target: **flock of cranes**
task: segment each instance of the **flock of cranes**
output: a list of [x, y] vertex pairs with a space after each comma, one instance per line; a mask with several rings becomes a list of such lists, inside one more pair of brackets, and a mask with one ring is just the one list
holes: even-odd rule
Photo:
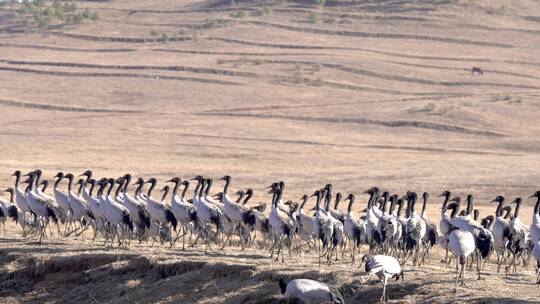
[[[50, 181], [42, 179], [42, 171], [38, 169], [24, 174], [20, 170], [13, 173], [14, 185], [5, 190], [9, 195], [9, 199], [0, 199], [0, 221], [3, 225], [9, 218], [21, 226], [23, 236], [35, 236], [40, 241], [55, 234], [65, 237], [91, 235], [94, 242], [99, 236], [105, 244], [127, 246], [132, 241], [167, 244], [173, 246], [182, 238], [182, 249], [204, 244], [205, 252], [215, 246], [224, 247], [236, 240], [241, 247], [252, 246], [259, 235], [259, 246], [269, 249], [271, 256], [284, 262], [286, 251], [290, 254], [313, 250], [317, 251], [319, 267], [323, 264], [329, 265], [348, 255], [353, 266], [361, 247], [366, 245], [368, 252], [362, 258], [366, 272], [376, 274], [384, 285], [381, 300], [385, 300], [387, 279], [404, 277], [401, 267], [410, 259], [415, 268], [429, 261], [432, 248], [439, 245], [446, 250], [445, 262], [449, 265], [456, 258], [456, 284], [465, 285], [464, 270], [475, 265], [478, 278], [486, 261], [496, 256], [497, 271], [516, 272], [519, 265], [527, 267], [532, 259], [536, 268], [540, 271], [540, 190], [529, 197], [536, 199], [531, 226], [525, 225], [520, 219], [520, 210], [523, 200], [518, 197], [507, 205], [504, 196], [498, 196], [491, 202], [497, 205], [493, 214], [480, 219], [478, 210], [474, 209], [473, 195], [468, 195], [464, 200], [448, 191], [441, 193], [442, 205], [438, 225], [427, 217], [426, 210], [430, 194], [423, 192], [421, 208], [418, 204], [419, 198], [415, 192], [398, 195], [373, 187], [363, 193], [370, 195], [367, 206], [360, 214], [355, 214], [352, 208], [356, 201], [355, 194], [334, 193], [331, 183], [300, 198], [300, 202], [284, 201], [285, 182], [272, 183], [267, 189], [272, 198], [268, 217], [265, 212], [266, 204], [249, 205], [254, 190], [248, 189], [230, 193], [232, 178], [224, 175], [222, 191], [212, 196], [213, 180], [199, 175], [189, 180], [174, 177], [167, 181], [160, 194], [156, 194], [157, 179], [153, 178], [146, 180], [127, 174], [118, 178], [94, 178], [93, 172], [88, 170], [76, 178], [73, 174], [60, 172], [54, 176], [52, 195], [46, 194]], [[300, 279], [292, 284], [279, 283], [283, 294], [293, 294], [296, 288], [313, 290], [318, 282]], [[343, 303], [342, 297], [327, 291], [320, 293], [335, 303]], [[339, 210], [340, 202], [348, 203], [346, 212]], [[196, 184], [192, 193], [187, 193], [192, 184]], [[312, 209], [306, 206], [311, 201], [315, 201]], [[68, 192], [60, 190], [63, 183]]]

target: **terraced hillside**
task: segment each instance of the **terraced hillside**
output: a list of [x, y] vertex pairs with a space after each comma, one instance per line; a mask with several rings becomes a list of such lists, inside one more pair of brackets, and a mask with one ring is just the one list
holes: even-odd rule
[[[271, 2], [243, 1], [104, 0], [100, 1], [76, 1], [78, 11], [98, 12], [100, 20], [73, 25], [52, 24], [46, 31], [24, 21], [5, 6], [0, 6], [0, 187], [11, 185], [10, 172], [40, 168], [50, 177], [59, 170], [79, 172], [92, 167], [98, 175], [132, 174], [158, 177], [229, 174], [234, 177], [234, 187], [254, 187], [256, 200], [270, 200], [262, 189], [276, 179], [287, 181], [286, 197], [293, 200], [331, 181], [342, 192], [355, 192], [365, 204], [360, 192], [375, 184], [400, 194], [407, 190], [440, 192], [449, 188], [459, 194], [474, 193], [484, 216], [495, 207], [486, 203], [499, 194], [527, 197], [538, 188], [540, 177], [540, 73], [540, 2], [531, 0], [506, 1], [498, 0], [443, 1], [413, 0], [329, 1], [321, 8], [308, 1]], [[261, 294], [275, 304], [278, 290], [272, 284], [281, 273], [317, 271], [315, 264], [306, 263], [292, 270], [283, 265], [270, 265], [265, 252], [253, 250], [236, 259], [237, 251], [227, 252], [223, 267], [241, 267], [241, 281], [228, 284], [217, 266], [200, 254], [135, 247], [128, 254], [172, 261], [194, 259], [210, 263], [209, 270], [192, 275], [202, 282], [217, 282], [216, 286], [190, 298], [188, 294], [173, 293], [148, 299], [149, 293], [139, 291], [141, 298], [96, 293], [103, 285], [85, 283], [73, 294], [59, 294], [40, 277], [37, 291], [26, 285], [27, 259], [59, 255], [80, 256], [86, 244], [60, 240], [46, 249], [12, 237], [8, 243], [1, 242], [4, 271], [14, 273], [0, 297], [9, 303], [42, 302], [47, 295], [50, 302], [81, 299], [91, 302], [255, 303]], [[456, 298], [444, 289], [454, 274], [435, 265], [410, 275], [405, 287], [391, 289], [391, 298], [400, 303], [454, 302], [492, 303], [494, 297], [536, 302], [539, 294], [531, 271], [518, 277], [497, 276], [461, 292]], [[338, 269], [323, 271], [325, 280], [350, 288], [353, 303], [377, 301], [379, 286], [354, 283], [358, 274], [344, 264]], [[180, 288], [190, 280], [174, 274], [148, 281], [120, 273], [122, 284], [159, 289], [158, 284]], [[115, 261], [105, 258], [81, 270], [89, 272], [96, 267], [101, 282], [110, 283], [98, 267], [130, 267], [130, 259], [123, 255]], [[523, 221], [530, 222], [531, 201], [527, 200]], [[438, 221], [438, 202], [430, 207], [430, 216]], [[118, 253], [97, 247], [92, 250], [109, 257]], [[71, 288], [65, 275], [47, 275], [48, 280], [60, 279]], [[138, 261], [137, 271], [157, 261]], [[472, 67], [481, 67], [483, 75], [471, 74]], [[435, 280], [435, 289], [425, 285]], [[532, 292], [519, 293], [521, 286]], [[368, 294], [362, 301], [359, 291]]]

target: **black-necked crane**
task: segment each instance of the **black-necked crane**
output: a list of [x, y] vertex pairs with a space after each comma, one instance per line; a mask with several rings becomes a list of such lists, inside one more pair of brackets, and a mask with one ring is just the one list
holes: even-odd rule
[[161, 201], [157, 200], [152, 197], [152, 193], [158, 181], [154, 178], [150, 178], [145, 182], [150, 184], [146, 197], [146, 206], [152, 220], [157, 226], [161, 226], [162, 229], [170, 223], [175, 231], [177, 227], [177, 220], [171, 210], [171, 207]]
[[[461, 198], [456, 196], [451, 201], [455, 203], [447, 207], [452, 210], [451, 222], [454, 227], [459, 229], [462, 231], [471, 233], [475, 244], [475, 252], [477, 264], [477, 270], [478, 280], [480, 277], [481, 260], [489, 257], [493, 249], [493, 234], [488, 230], [483, 228], [478, 222], [474, 221], [470, 215], [460, 216], [455, 216], [455, 215], [459, 209]], [[467, 205], [471, 205], [471, 199]]]
[[448, 204], [452, 194], [450, 191], [446, 190], [439, 195], [439, 197], [445, 197], [441, 208], [440, 215], [439, 228], [441, 232], [443, 239], [445, 250], [445, 256], [444, 261], [446, 262], [448, 259], [448, 237], [453, 228], [453, 227], [450, 221], [450, 217], [446, 213]]
[[134, 195], [133, 197], [140, 202], [146, 207], [147, 202], [146, 201], [147, 198], [145, 194], [143, 194], [142, 190], [143, 190], [145, 183], [144, 179], [140, 177], [135, 181], [134, 186], [136, 186], [135, 190]]
[[298, 299], [307, 304], [324, 303], [341, 304], [345, 304], [343, 297], [338, 290], [331, 288], [320, 282], [308, 279], [294, 279], [287, 283], [282, 279], [278, 281], [281, 293], [284, 299]]
[[540, 191], [536, 191], [534, 194], [529, 197], [530, 198], [536, 198], [536, 202], [533, 211], [531, 225], [530, 230], [532, 243], [535, 244], [539, 241], [540, 241]]
[[296, 212], [296, 222], [298, 226], [298, 235], [301, 239], [307, 243], [308, 248], [311, 248], [311, 243], [315, 236], [315, 231], [313, 225], [314, 216], [308, 214], [304, 211], [304, 207], [306, 203], [307, 203], [309, 199], [308, 195], [303, 195], [301, 199], [302, 199], [302, 203], [300, 204], [299, 208]]
[[89, 201], [90, 197], [89, 189], [85, 186], [87, 186], [90, 179], [92, 179], [93, 175], [93, 174], [92, 170], [86, 170], [86, 171], [82, 173], [79, 177], [85, 177], [87, 178], [83, 180], [83, 190], [81, 194], [81, 197], [87, 201]]
[[369, 274], [376, 274], [381, 281], [383, 285], [383, 289], [382, 294], [380, 301], [382, 302], [386, 301], [386, 288], [389, 278], [395, 278], [397, 282], [401, 276], [402, 282], [404, 281], [404, 275], [400, 263], [394, 257], [383, 255], [378, 255], [372, 256], [366, 255], [362, 258], [362, 262], [366, 261], [365, 262], [365, 271]]
[[[237, 202], [245, 211], [243, 214], [243, 229], [245, 229], [247, 233], [243, 233], [249, 237], [249, 244], [252, 244], [254, 238], [256, 233], [257, 221], [257, 216], [253, 213], [251, 208], [249, 206], [249, 201], [253, 195], [253, 189], [249, 188], [244, 192], [242, 196], [238, 198]], [[252, 237], [251, 232], [255, 232]]]
[[[64, 176], [68, 181], [68, 200], [70, 207], [72, 211], [72, 220], [80, 223], [82, 231], [86, 230], [87, 226], [86, 224], [88, 223], [90, 219], [95, 220], [95, 216], [91, 211], [87, 203], [81, 196], [83, 184], [82, 180], [78, 180], [79, 188], [78, 192], [73, 191], [73, 182], [74, 178], [73, 174], [69, 173]], [[78, 230], [80, 228], [74, 227], [76, 228], [66, 235], [68, 235]]]
[[[182, 228], [182, 250], [185, 250], [185, 238], [188, 233], [192, 234], [199, 226], [199, 220], [196, 207], [191, 203], [189, 203], [185, 197], [185, 195], [189, 187], [189, 181], [185, 180], [183, 181], [178, 177], [174, 177], [167, 181], [175, 184], [172, 192], [172, 199], [171, 210]], [[176, 194], [181, 184], [184, 188], [179, 196]]]
[[[387, 208], [390, 196], [389, 192], [385, 191], [381, 196], [381, 205], [380, 209], [382, 213], [381, 217], [379, 219], [378, 230], [381, 234], [382, 248], [382, 252], [386, 254], [390, 251], [391, 247], [394, 243], [394, 239], [397, 233], [397, 229], [398, 224], [395, 218]], [[394, 198], [392, 198], [391, 205], [394, 201]]]
[[30, 208], [27, 201], [25, 191], [18, 186], [20, 186], [21, 178], [22, 174], [20, 170], [16, 170], [11, 176], [15, 176], [15, 183], [14, 187], [15, 197], [15, 203], [22, 213], [25, 219], [21, 221], [23, 224], [23, 235], [26, 235], [25, 229], [26, 217], [31, 214], [34, 215], [34, 222], [36, 222], [36, 217]]
[[328, 252], [329, 257], [328, 262], [331, 263], [331, 258], [334, 252], [336, 255], [335, 260], [338, 261], [338, 250], [336, 250], [338, 246], [343, 246], [345, 238], [344, 231], [343, 223], [332, 215], [332, 212], [330, 212], [330, 206], [332, 198], [332, 185], [328, 184], [325, 188], [325, 212], [327, 217], [331, 220], [333, 226], [332, 243], [332, 247], [328, 248], [329, 254]]
[[363, 192], [370, 195], [366, 212], [365, 224], [367, 240], [369, 244], [369, 253], [372, 253], [376, 246], [379, 246], [382, 242], [382, 237], [380, 231], [378, 230], [379, 224], [379, 220], [381, 216], [380, 210], [374, 206], [378, 200], [380, 192], [379, 188], [373, 187], [368, 190]]
[[[122, 233], [122, 238], [125, 242], [128, 233], [133, 230], [133, 226], [130, 213], [128, 209], [123, 205], [116, 201], [116, 197], [118, 197], [121, 190], [124, 182], [123, 178], [116, 180], [111, 178], [106, 182], [110, 185], [104, 201], [104, 214], [109, 223], [113, 226], [114, 232], [113, 236], [111, 239], [111, 246], [114, 242], [117, 235], [118, 237], [118, 244], [122, 245], [123, 242], [120, 237], [119, 228]], [[119, 184], [113, 197], [111, 194], [114, 187], [117, 183]]]
[[339, 205], [342, 199], [342, 194], [339, 192], [337, 192], [335, 197], [334, 206], [332, 209], [330, 206], [329, 210], [332, 217], [342, 222], [343, 223], [345, 219], [346, 214], [338, 209], [339, 207]]
[[322, 198], [322, 193], [320, 190], [316, 190], [312, 196], [316, 196], [316, 211], [313, 223], [313, 228], [318, 240], [318, 253], [319, 267], [320, 267], [321, 250], [320, 243], [322, 241], [322, 250], [326, 249], [332, 246], [332, 239], [334, 226], [330, 218], [326, 214], [320, 207], [320, 203]]
[[406, 229], [407, 222], [408, 218], [406, 217], [401, 216], [401, 213], [404, 205], [404, 201], [402, 197], [398, 197], [396, 203], [397, 207], [396, 216], [395, 214], [396, 219], [401, 225], [401, 233], [400, 238], [398, 242], [397, 247], [399, 250], [403, 251], [405, 247]]
[[347, 212], [344, 223], [344, 230], [347, 237], [350, 243], [351, 255], [352, 260], [351, 265], [354, 265], [355, 261], [355, 253], [358, 248], [365, 242], [365, 225], [363, 220], [356, 218], [352, 211], [352, 207], [355, 201], [355, 196], [351, 193], [344, 199], [349, 201]]
[[[93, 241], [96, 239], [97, 235], [104, 227], [107, 222], [104, 213], [104, 207], [100, 201], [99, 197], [102, 193], [100, 195], [100, 190], [97, 197], [94, 196], [94, 190], [98, 184], [101, 187], [102, 184], [106, 182], [106, 178], [101, 179], [99, 183], [95, 179], [91, 178], [86, 181], [82, 182], [84, 188], [84, 184], [91, 185], [86, 196], [86, 200], [88, 204], [90, 210], [94, 216], [95, 220], [92, 222], [94, 233], [92, 240]], [[83, 192], [82, 191], [81, 196]]]
[[[513, 256], [511, 263], [513, 266], [513, 271], [515, 274], [517, 265], [516, 264], [518, 258], [521, 258], [528, 248], [530, 239], [530, 231], [529, 227], [522, 222], [520, 218], [519, 213], [521, 208], [522, 200], [519, 196], [512, 202], [516, 204], [514, 211], [514, 216], [510, 223], [511, 238], [510, 251], [512, 252]], [[507, 269], [508, 272], [508, 266]]]
[[[35, 193], [45, 200], [53, 210], [57, 218], [62, 224], [66, 223], [67, 218], [68, 214], [63, 208], [61, 208], [54, 198], [45, 193], [49, 185], [49, 181], [45, 180], [41, 181], [42, 170], [38, 169], [34, 171], [36, 175], [35, 186]], [[58, 233], [60, 233], [59, 226], [58, 228]], [[42, 185], [42, 188], [38, 187]]]
[[56, 223], [58, 223], [57, 217], [54, 211], [54, 207], [46, 200], [36, 193], [34, 188], [36, 179], [36, 173], [35, 171], [28, 174], [28, 185], [25, 191], [26, 195], [26, 199], [31, 210], [37, 217], [40, 224], [39, 243], [41, 243], [43, 237], [46, 231], [46, 229], [51, 219]]
[[[451, 252], [455, 255], [459, 262], [460, 263], [456, 263], [456, 288], [459, 277], [461, 279], [461, 285], [466, 285], [464, 281], [464, 267], [466, 263], [467, 258], [474, 252], [476, 248], [475, 243], [475, 239], [472, 233], [456, 228], [451, 231], [448, 238], [449, 242], [449, 248]], [[461, 269], [459, 272], [458, 266], [461, 265]]]
[[[389, 213], [391, 217], [391, 222], [394, 228], [394, 233], [392, 237], [393, 249], [394, 253], [399, 254], [399, 249], [403, 247], [401, 245], [403, 242], [404, 228], [406, 225], [407, 220], [401, 217], [401, 211], [403, 203], [403, 200], [400, 199], [397, 194], [394, 194], [389, 197], [390, 204], [390, 208]], [[397, 205], [397, 212], [395, 210]]]
[[426, 223], [421, 217], [417, 215], [415, 211], [415, 207], [417, 200], [417, 193], [408, 191], [407, 194], [408, 209], [409, 215], [407, 222], [405, 233], [405, 250], [413, 255], [413, 265], [417, 266], [421, 243], [426, 233]]
[[10, 196], [9, 201], [1, 200], [0, 204], [4, 205], [2, 206], [8, 217], [14, 222], [20, 225], [24, 232], [25, 227], [29, 227], [33, 230], [36, 223], [32, 221], [31, 217], [25, 217], [21, 209], [16, 205], [15, 200], [15, 188], [10, 187], [3, 191], [9, 193]]
[[[263, 213], [266, 207], [266, 203], [261, 203], [257, 206], [251, 207], [251, 209], [247, 203], [253, 194], [253, 189], [246, 189], [246, 198], [243, 203], [243, 208], [249, 208], [248, 212], [244, 214], [244, 222], [251, 226], [250, 230], [254, 230], [254, 234], [250, 242], [250, 246], [254, 243], [257, 235], [257, 230], [261, 233], [263, 237], [263, 247], [266, 242], [269, 238], [270, 234], [270, 227], [269, 220]], [[252, 225], [254, 221], [254, 226], [250, 225]]]
[[278, 262], [280, 251], [282, 254], [282, 262], [284, 262], [283, 246], [285, 243], [290, 250], [291, 242], [294, 235], [295, 224], [292, 218], [286, 213], [281, 210], [278, 206], [280, 200], [281, 200], [283, 189], [283, 183], [279, 183], [279, 186], [271, 188], [270, 192], [273, 196], [272, 202], [272, 206], [269, 217], [269, 223], [274, 235], [274, 244], [271, 249], [271, 258], [273, 255], [274, 248], [277, 242], [278, 248], [276, 259]]
[[[219, 201], [223, 207], [223, 211], [233, 226], [231, 232], [237, 232], [239, 237], [242, 250], [244, 250], [244, 244], [246, 241], [249, 242], [249, 237], [245, 240], [246, 234], [249, 234], [249, 230], [247, 228], [250, 224], [254, 225], [255, 218], [247, 218], [246, 215], [249, 211], [249, 209], [245, 208], [240, 204], [234, 201], [229, 197], [228, 193], [228, 189], [230, 185], [232, 179], [228, 174], [219, 179], [225, 181], [223, 192], [218, 195]], [[230, 233], [224, 243], [225, 244], [227, 242], [231, 235]], [[239, 200], [242, 200], [243, 195], [240, 196]], [[248, 219], [247, 223], [243, 222]], [[211, 183], [207, 189], [209, 190]]]
[[215, 200], [211, 197], [210, 192], [213, 185], [213, 180], [210, 178], [206, 178], [205, 181], [203, 189], [201, 198], [205, 201], [211, 204], [213, 204], [217, 206], [224, 212], [224, 207], [225, 207], [223, 203], [217, 200]]
[[429, 194], [428, 192], [423, 192], [423, 204], [421, 213], [420, 218], [425, 221], [426, 227], [426, 232], [422, 240], [425, 250], [423, 257], [422, 255], [421, 264], [424, 260], [427, 256], [428, 262], [430, 257], [430, 250], [437, 244], [439, 236], [439, 232], [437, 227], [434, 222], [433, 222], [427, 218], [426, 211]]
[[[140, 243], [144, 236], [146, 231], [151, 228], [151, 218], [150, 214], [146, 208], [146, 204], [129, 193], [129, 187], [131, 184], [132, 179], [132, 175], [128, 173], [123, 176], [124, 184], [120, 185], [121, 189], [120, 195], [122, 203], [129, 211], [133, 222], [135, 225], [138, 237]], [[137, 184], [138, 187], [136, 192], [141, 190], [142, 186], [140, 181]]]
[[496, 253], [497, 257], [497, 273], [499, 273], [503, 260], [506, 261], [506, 251], [511, 240], [510, 224], [508, 220], [504, 218], [502, 214], [503, 210], [503, 206], [505, 199], [503, 196], [498, 196], [491, 202], [497, 202], [497, 207], [495, 213], [495, 218], [492, 229], [492, 232], [494, 240], [494, 249]]
[[210, 245], [211, 235], [211, 225], [214, 225], [216, 228], [216, 236], [220, 237], [219, 236], [223, 228], [223, 224], [225, 216], [222, 211], [219, 207], [204, 200], [203, 199], [204, 184], [205, 182], [204, 178], [199, 175], [192, 179], [197, 181], [192, 201], [197, 211], [197, 214], [202, 224], [205, 225], [205, 254], [210, 247], [211, 250], [211, 243]]
[[54, 183], [53, 191], [56, 202], [61, 209], [63, 209], [66, 216], [66, 224], [64, 228], [64, 235], [66, 235], [67, 231], [72, 224], [72, 219], [73, 212], [70, 207], [68, 195], [62, 192], [59, 188], [59, 183], [63, 180], [64, 176], [64, 172], [59, 172], [53, 177], [57, 180]]

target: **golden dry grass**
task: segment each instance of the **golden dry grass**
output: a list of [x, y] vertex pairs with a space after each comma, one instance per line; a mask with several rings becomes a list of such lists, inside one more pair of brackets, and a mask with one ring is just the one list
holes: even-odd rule
[[[359, 198], [358, 210], [364, 208], [366, 198], [359, 193], [374, 184], [399, 194], [407, 190], [438, 192], [449, 189], [462, 196], [473, 192], [483, 217], [494, 210], [487, 202], [500, 193], [510, 198], [529, 195], [538, 188], [540, 84], [538, 50], [540, 45], [539, 6], [538, 1], [382, 1], [330, 2], [321, 10], [308, 2], [271, 3], [272, 14], [262, 16], [260, 2], [236, 2], [119, 0], [98, 2], [78, 1], [79, 7], [98, 11], [101, 21], [51, 30], [44, 34], [28, 31], [5, 10], [0, 10], [0, 33], [1, 185], [12, 185], [9, 175], [13, 170], [41, 168], [48, 177], [60, 170], [80, 172], [92, 167], [98, 175], [114, 176], [129, 172], [147, 177], [191, 176], [201, 174], [218, 177], [228, 173], [234, 177], [233, 188], [255, 188], [255, 201], [269, 201], [262, 189], [277, 179], [287, 181], [286, 199], [295, 199], [329, 182], [342, 192], [355, 192]], [[261, 251], [251, 249], [241, 253], [235, 248], [206, 257], [197, 250], [183, 253], [175, 249], [134, 246], [128, 250], [109, 250], [77, 240], [54, 240], [46, 245], [35, 245], [16, 237], [17, 229], [8, 225], [8, 239], [0, 241], [3, 261], [0, 301], [10, 303], [80, 301], [87, 302], [276, 303], [276, 278], [300, 275], [318, 278], [352, 291], [346, 298], [353, 303], [376, 302], [380, 286], [365, 283], [362, 273], [342, 264], [319, 273], [312, 257], [296, 257], [284, 265], [274, 263]], [[486, 265], [486, 281], [470, 282], [471, 289], [453, 294], [452, 271], [442, 268], [434, 258], [431, 265], [414, 271], [408, 266], [405, 285], [393, 284], [389, 297], [400, 303], [488, 303], [539, 302], [532, 269], [516, 276], [493, 275], [493, 265]], [[437, 221], [439, 201], [434, 198], [428, 214]], [[170, 42], [153, 41], [152, 31], [168, 35]], [[529, 223], [532, 201], [528, 200], [521, 216]], [[473, 65], [483, 68], [485, 76], [474, 76], [469, 72]], [[247, 15], [234, 21], [230, 13], [242, 9]], [[318, 23], [311, 24], [307, 17], [314, 12], [319, 13]]]

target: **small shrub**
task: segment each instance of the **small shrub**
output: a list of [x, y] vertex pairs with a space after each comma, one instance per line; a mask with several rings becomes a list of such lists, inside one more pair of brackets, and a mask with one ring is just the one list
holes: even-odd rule
[[74, 15], [73, 20], [74, 23], [78, 24], [82, 23], [82, 22], [85, 18], [84, 19], [83, 13], [79, 13], [79, 14]]
[[273, 13], [273, 9], [272, 7], [267, 5], [263, 5], [262, 10], [262, 15], [267, 16], [271, 15]]
[[151, 32], [150, 30], [150, 35], [153, 36], [158, 36], [158, 32], [154, 30], [152, 30]]
[[160, 41], [165, 43], [169, 42], [169, 38], [167, 34], [166, 33], [162, 33], [161, 36]]
[[325, 4], [325, 0], [313, 0], [315, 5], [320, 6], [324, 6]]
[[261, 58], [258, 58], [253, 61], [254, 65], [262, 65], [267, 63], [267, 61], [266, 60]]
[[311, 13], [310, 13], [308, 17], [308, 21], [311, 23], [317, 23], [319, 19], [319, 13], [313, 12]]
[[216, 20], [213, 20], [208, 18], [202, 26], [201, 28], [204, 29], [210, 29], [216, 27], [218, 24]]
[[99, 16], [98, 12], [94, 12], [90, 17], [90, 20], [93, 21], [97, 21], [101, 19], [100, 14]]
[[245, 17], [246, 14], [245, 11], [241, 10], [239, 10], [235, 12], [231, 12], [230, 16], [233, 18], [237, 19]]
[[45, 28], [49, 26], [50, 24], [50, 18], [46, 16], [39, 14], [34, 14], [33, 16], [34, 20], [38, 25], [40, 27]]

